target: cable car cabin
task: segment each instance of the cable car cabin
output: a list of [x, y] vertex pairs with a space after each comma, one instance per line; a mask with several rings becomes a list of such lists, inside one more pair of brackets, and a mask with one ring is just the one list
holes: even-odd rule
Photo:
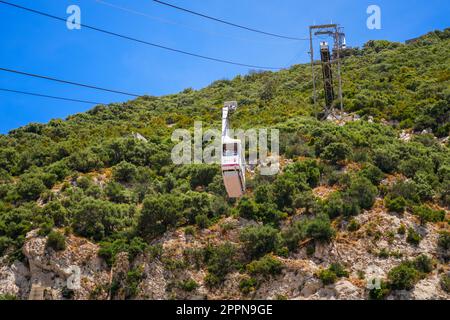
[[228, 137], [224, 137], [222, 144], [223, 148], [221, 164], [224, 183], [227, 193], [230, 198], [239, 198], [243, 196], [245, 191], [245, 163], [244, 156], [242, 152], [241, 140], [232, 139]]

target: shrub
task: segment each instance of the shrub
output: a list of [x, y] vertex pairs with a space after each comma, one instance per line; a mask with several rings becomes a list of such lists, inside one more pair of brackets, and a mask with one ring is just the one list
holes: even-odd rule
[[48, 235], [47, 239], [46, 246], [47, 247], [54, 249], [56, 251], [62, 251], [66, 249], [66, 239], [64, 235], [56, 231], [51, 231]]
[[444, 220], [445, 218], [445, 211], [443, 210], [434, 210], [429, 207], [425, 205], [420, 205], [422, 206], [417, 206], [413, 208], [413, 213], [419, 217], [421, 222], [421, 224], [425, 224], [428, 222], [439, 222]]
[[152, 238], [162, 234], [167, 231], [168, 228], [173, 227], [177, 224], [179, 218], [178, 214], [181, 210], [182, 205], [180, 200], [177, 196], [169, 194], [163, 194], [165, 195], [153, 196], [149, 196], [145, 198], [137, 226], [139, 234], [143, 237]]
[[210, 221], [207, 215], [203, 214], [200, 214], [195, 217], [195, 222], [197, 226], [201, 229], [205, 229], [206, 228], [210, 225]]
[[126, 240], [124, 239], [117, 239], [116, 241], [110, 242], [106, 241], [100, 242], [100, 247], [98, 252], [98, 256], [104, 259], [107, 265], [110, 267], [113, 265], [117, 254], [123, 252], [127, 252], [129, 248], [129, 247]]
[[132, 198], [130, 192], [127, 190], [120, 184], [114, 181], [112, 181], [107, 184], [105, 189], [105, 193], [109, 200], [116, 203], [130, 203]]
[[6, 293], [7, 294], [0, 294], [0, 301], [16, 300], [17, 300], [17, 297], [14, 295]]
[[[373, 300], [382, 300], [386, 298], [386, 297], [390, 292], [389, 284], [384, 281], [380, 281], [380, 287], [378, 288], [377, 289], [374, 285], [373, 287], [369, 292], [369, 298]], [[375, 281], [375, 279], [372, 280]]]
[[254, 201], [246, 196], [245, 196], [240, 199], [240, 200], [237, 207], [238, 212], [241, 217], [246, 219], [257, 220], [257, 213], [258, 209]]
[[418, 271], [412, 267], [411, 267], [409, 263], [403, 263], [398, 266], [390, 270], [388, 274], [388, 278], [392, 289], [397, 290], [411, 290], [420, 277]]
[[347, 227], [348, 231], [352, 232], [357, 231], [360, 227], [359, 223], [354, 219], [351, 219]]
[[130, 182], [134, 180], [136, 176], [137, 172], [137, 168], [135, 165], [125, 161], [123, 161], [116, 165], [113, 169], [113, 177], [116, 181], [121, 182]]
[[125, 299], [129, 299], [135, 297], [138, 292], [139, 285], [143, 279], [144, 279], [145, 275], [142, 269], [143, 268], [136, 268], [129, 271], [126, 276], [125, 287]]
[[279, 235], [278, 230], [270, 226], [266, 225], [267, 226], [254, 226], [248, 227], [241, 231], [240, 239], [243, 243], [246, 250], [251, 258], [257, 258], [261, 257], [267, 253], [275, 251], [277, 247], [279, 240]]
[[405, 211], [406, 207], [406, 200], [402, 197], [396, 197], [392, 199], [390, 197], [386, 197], [385, 200], [385, 205], [389, 211], [389, 212], [402, 213]]
[[184, 230], [185, 235], [187, 235], [194, 236], [195, 234], [195, 228], [192, 226], [187, 226]]
[[390, 173], [396, 170], [397, 167], [399, 162], [400, 157], [399, 157], [396, 149], [392, 146], [388, 146], [390, 147], [385, 147], [374, 150], [373, 159], [376, 166], [384, 172], [386, 173]]
[[190, 278], [191, 279], [189, 279], [182, 281], [179, 282], [179, 288], [185, 291], [190, 292], [194, 291], [195, 290], [199, 287], [199, 284], [194, 280]]
[[240, 281], [239, 286], [240, 291], [244, 294], [248, 294], [256, 290], [257, 284], [257, 280], [253, 278], [245, 278]]
[[283, 232], [281, 236], [283, 243], [291, 252], [298, 248], [298, 245], [301, 240], [305, 240], [308, 237], [314, 240], [323, 241], [329, 241], [335, 236], [335, 232], [331, 225], [329, 218], [325, 215], [320, 215], [313, 219], [306, 219], [295, 222], [292, 226]]
[[423, 273], [429, 273], [433, 270], [434, 266], [433, 260], [427, 256], [423, 254], [414, 259], [413, 264], [415, 269], [420, 272]]
[[254, 261], [247, 265], [246, 269], [251, 275], [255, 276], [259, 275], [263, 277], [267, 277], [276, 275], [281, 273], [283, 266], [282, 262], [281, 262], [270, 254], [268, 254], [258, 260]]
[[440, 233], [438, 240], [438, 246], [444, 250], [449, 250], [450, 248], [450, 232], [446, 231], [444, 231]]
[[377, 187], [376, 187], [366, 178], [362, 177], [358, 177], [351, 180], [350, 185], [346, 192], [347, 196], [352, 199], [352, 198], [357, 200], [358, 206], [362, 209], [369, 209], [373, 206], [376, 197], [378, 193]]
[[405, 225], [401, 224], [397, 230], [397, 233], [401, 235], [404, 235], [406, 233], [406, 229]]
[[91, 150], [84, 150], [79, 152], [73, 153], [68, 159], [69, 166], [74, 170], [82, 172], [88, 172], [102, 167], [103, 163], [98, 155]]
[[440, 279], [440, 283], [441, 287], [446, 293], [450, 293], [450, 275], [448, 274], [443, 274]]
[[336, 143], [332, 143], [325, 147], [325, 148], [321, 154], [320, 157], [326, 160], [329, 160], [331, 163], [336, 164], [341, 161], [348, 159], [351, 155], [352, 153], [352, 149], [346, 143], [334, 142]]
[[335, 236], [335, 232], [331, 225], [329, 218], [323, 215], [315, 219], [311, 220], [308, 224], [306, 228], [306, 236], [320, 241], [329, 241]]
[[320, 271], [318, 275], [319, 279], [321, 280], [324, 285], [327, 285], [335, 283], [337, 280], [337, 276], [332, 270], [328, 269], [324, 269]]
[[417, 246], [420, 242], [421, 241], [421, 237], [420, 234], [415, 231], [414, 228], [410, 227], [408, 230], [407, 239], [406, 239], [408, 243], [412, 244]]
[[21, 178], [16, 188], [18, 194], [23, 200], [32, 201], [37, 200], [42, 192], [47, 189], [46, 187], [41, 179], [37, 177], [28, 175], [21, 176]]
[[204, 254], [204, 260], [207, 266], [208, 273], [205, 279], [205, 281], [209, 286], [214, 287], [220, 284], [224, 281], [227, 274], [233, 270], [236, 266], [235, 258], [236, 250], [234, 246], [230, 243], [226, 243], [221, 245], [213, 247], [212, 245], [208, 245], [205, 249]]
[[290, 179], [289, 174], [285, 174], [278, 176], [272, 186], [273, 192], [274, 200], [278, 206], [279, 209], [282, 210], [286, 207], [291, 207], [293, 202], [293, 197], [297, 188], [295, 182]]
[[329, 270], [335, 273], [337, 277], [341, 278], [342, 277], [347, 277], [349, 276], [349, 272], [345, 270], [345, 268], [339, 263], [332, 263], [329, 268]]
[[129, 223], [129, 215], [132, 208], [126, 205], [118, 205], [108, 202], [88, 197], [81, 200], [74, 211], [73, 222], [74, 231], [79, 235], [97, 240], [102, 240], [105, 236], [109, 236], [115, 232], [119, 231]]
[[[254, 196], [256, 203], [262, 204], [265, 203], [270, 202], [273, 200], [271, 187], [269, 184], [261, 184], [256, 187], [254, 192]], [[243, 200], [245, 197], [244, 195]]]
[[377, 167], [373, 165], [369, 164], [365, 166], [365, 168], [360, 171], [360, 175], [361, 175], [369, 180], [375, 185], [379, 185], [382, 180], [384, 177], [384, 173]]
[[348, 277], [349, 275], [348, 271], [346, 271], [342, 265], [338, 263], [333, 263], [327, 269], [323, 269], [319, 272], [318, 276], [324, 285], [327, 285], [332, 284], [336, 282], [338, 278], [344, 277]]

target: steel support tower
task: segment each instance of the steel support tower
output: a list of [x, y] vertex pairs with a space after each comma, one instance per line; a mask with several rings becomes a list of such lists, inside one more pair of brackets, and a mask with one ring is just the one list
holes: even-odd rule
[[322, 72], [324, 84], [325, 98], [325, 105], [323, 109], [323, 118], [327, 118], [332, 112], [334, 107], [335, 93], [333, 77], [333, 65], [336, 69], [336, 77], [338, 89], [338, 95], [340, 110], [343, 111], [343, 96], [342, 89], [341, 66], [341, 50], [346, 47], [345, 39], [345, 35], [342, 31], [342, 28], [337, 24], [328, 24], [324, 25], [314, 25], [309, 27], [310, 41], [310, 47], [311, 69], [313, 85], [313, 90], [314, 108], [317, 116], [319, 108], [318, 106], [317, 83], [317, 78], [315, 72], [315, 62], [313, 36], [328, 36], [333, 42], [333, 50], [331, 55], [328, 44], [326, 42], [322, 42], [320, 48]]

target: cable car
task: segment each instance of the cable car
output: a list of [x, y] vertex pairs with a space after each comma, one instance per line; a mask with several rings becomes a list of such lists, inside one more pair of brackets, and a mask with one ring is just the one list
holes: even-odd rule
[[225, 102], [222, 113], [222, 146], [221, 165], [224, 184], [228, 195], [231, 198], [239, 198], [243, 196], [245, 192], [245, 159], [241, 141], [238, 139], [232, 139], [229, 135], [229, 131], [228, 118], [229, 114], [237, 108], [237, 102], [233, 101], [231, 102]]

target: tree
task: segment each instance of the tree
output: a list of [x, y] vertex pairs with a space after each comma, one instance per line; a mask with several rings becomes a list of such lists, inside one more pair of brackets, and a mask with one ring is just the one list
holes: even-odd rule
[[349, 144], [338, 142], [334, 142], [336, 143], [332, 143], [325, 147], [324, 151], [321, 154], [321, 158], [326, 159], [324, 160], [329, 160], [331, 163], [336, 164], [341, 161], [343, 161], [349, 158], [352, 154], [352, 149], [347, 145]]
[[103, 163], [100, 158], [98, 154], [95, 153], [91, 150], [84, 150], [72, 154], [68, 160], [69, 166], [73, 169], [82, 172], [88, 172], [99, 168], [103, 166]]
[[396, 170], [399, 162], [400, 158], [397, 151], [394, 146], [388, 146], [376, 149], [375, 149], [373, 153], [373, 158], [375, 165], [385, 173], [390, 173]]
[[113, 169], [113, 176], [116, 181], [121, 182], [132, 182], [135, 178], [137, 173], [137, 169], [135, 165], [125, 161], [123, 161], [116, 165]]
[[212, 287], [217, 286], [225, 280], [227, 274], [233, 270], [236, 266], [235, 256], [236, 254], [236, 250], [235, 246], [230, 243], [226, 242], [226, 243], [216, 246], [209, 245], [205, 248], [204, 253], [204, 260], [207, 266], [208, 273], [205, 280], [208, 285]]
[[238, 211], [240, 216], [246, 219], [257, 220], [258, 218], [258, 208], [255, 202], [251, 199], [246, 196], [243, 196], [239, 201], [237, 208]]
[[166, 194], [155, 196], [149, 196], [144, 199], [143, 206], [137, 228], [142, 238], [153, 238], [162, 234], [168, 230], [168, 228], [176, 226], [179, 219], [182, 206], [180, 199], [176, 195]]
[[346, 192], [347, 197], [351, 199], [354, 198], [361, 209], [369, 209], [373, 206], [376, 197], [378, 193], [378, 189], [366, 178], [362, 177], [357, 177], [351, 180], [350, 185]]
[[30, 201], [37, 200], [41, 194], [46, 188], [42, 180], [35, 176], [31, 175], [23, 175], [16, 187], [17, 192], [22, 199]]
[[132, 199], [131, 193], [120, 184], [114, 181], [111, 181], [106, 185], [105, 189], [105, 193], [109, 200], [114, 202], [117, 203], [130, 203]]
[[267, 226], [260, 226], [248, 227], [243, 230], [240, 235], [240, 239], [244, 244], [246, 250], [251, 258], [258, 258], [266, 254], [276, 250], [279, 240], [279, 235], [278, 230], [270, 226], [266, 225]]
[[73, 225], [74, 231], [78, 234], [98, 241], [114, 233], [119, 231], [129, 223], [129, 217], [130, 207], [126, 205], [117, 205], [109, 202], [88, 197], [81, 200], [74, 213], [74, 221]]
[[325, 215], [321, 215], [314, 219], [309, 221], [306, 227], [306, 236], [320, 241], [329, 241], [335, 236], [335, 232], [331, 225], [329, 218]]

